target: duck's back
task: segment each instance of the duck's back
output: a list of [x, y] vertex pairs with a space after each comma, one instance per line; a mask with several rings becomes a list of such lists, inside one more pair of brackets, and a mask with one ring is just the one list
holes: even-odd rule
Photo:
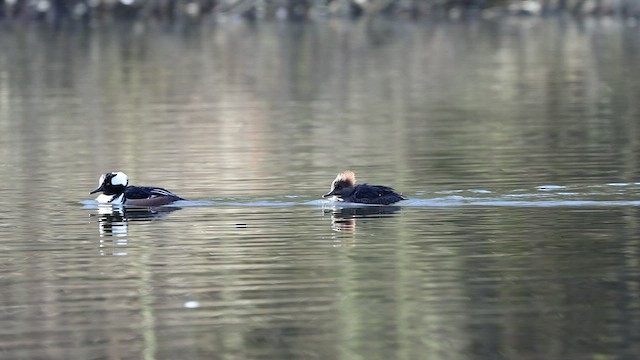
[[394, 191], [394, 189], [386, 186], [362, 184], [356, 186], [354, 191], [347, 201], [368, 204], [373, 204], [388, 205], [406, 199], [404, 196]]

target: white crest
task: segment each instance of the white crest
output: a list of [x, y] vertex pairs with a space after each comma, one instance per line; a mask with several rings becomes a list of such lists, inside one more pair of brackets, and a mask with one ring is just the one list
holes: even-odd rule
[[111, 184], [114, 185], [118, 185], [127, 186], [128, 184], [128, 179], [127, 175], [122, 172], [115, 172], [115, 177], [114, 175], [111, 179]]

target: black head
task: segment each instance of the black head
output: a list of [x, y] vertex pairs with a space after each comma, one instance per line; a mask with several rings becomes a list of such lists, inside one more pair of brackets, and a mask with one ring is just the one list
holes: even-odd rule
[[102, 175], [99, 180], [99, 187], [89, 193], [91, 194], [101, 192], [107, 195], [116, 195], [122, 193], [128, 185], [128, 179], [127, 175], [122, 172], [111, 172]]
[[332, 183], [330, 192], [322, 196], [325, 197], [335, 196], [339, 197], [342, 196], [345, 190], [350, 190], [354, 187], [356, 182], [355, 175], [352, 171], [345, 171], [338, 174]]

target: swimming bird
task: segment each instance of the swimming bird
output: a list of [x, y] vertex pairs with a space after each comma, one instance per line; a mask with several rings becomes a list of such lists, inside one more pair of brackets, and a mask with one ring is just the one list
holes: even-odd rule
[[356, 185], [355, 174], [351, 171], [345, 171], [338, 174], [332, 183], [330, 192], [322, 196], [325, 197], [333, 197], [338, 200], [347, 202], [369, 204], [389, 205], [407, 198], [400, 194], [390, 187], [378, 185], [372, 185], [364, 184]]
[[149, 207], [165, 205], [180, 200], [184, 199], [163, 188], [158, 187], [138, 186], [128, 186], [128, 176], [122, 172], [111, 172], [101, 175], [99, 181], [99, 187], [89, 193], [92, 194], [102, 192], [96, 199], [97, 202], [102, 204], [123, 205]]

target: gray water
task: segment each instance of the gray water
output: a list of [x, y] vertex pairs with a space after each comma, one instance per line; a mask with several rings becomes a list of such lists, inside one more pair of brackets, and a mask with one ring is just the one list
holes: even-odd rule
[[[164, 27], [152, 24], [76, 31], [17, 26], [0, 33], [0, 359], [634, 359], [640, 356], [640, 203], [639, 194], [640, 40], [637, 26], [606, 19], [578, 23], [568, 20], [515, 19], [461, 23], [323, 22], [314, 24], [246, 23], [232, 20], [214, 25]], [[98, 207], [89, 194], [102, 172], [124, 170], [133, 184], [163, 186], [188, 199], [171, 207], [136, 211]], [[321, 200], [337, 172], [354, 169], [360, 182], [391, 185], [411, 199], [390, 207], [351, 207]]]

